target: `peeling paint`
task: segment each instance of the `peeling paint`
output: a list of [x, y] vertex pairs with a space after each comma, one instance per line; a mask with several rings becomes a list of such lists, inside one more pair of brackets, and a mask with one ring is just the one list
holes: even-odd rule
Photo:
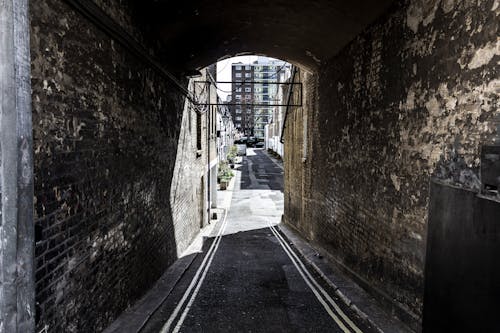
[[391, 174], [390, 177], [393, 184], [396, 190], [396, 191], [400, 191], [401, 185], [401, 183], [399, 177], [394, 174]]
[[[167, 266], [178, 258], [168, 190], [172, 176], [184, 98], [165, 81], [164, 77], [121, 46], [68, 6], [56, 0], [30, 1], [31, 23], [32, 90], [35, 181], [35, 222], [42, 232], [36, 244], [37, 290], [37, 332], [48, 326], [53, 332], [100, 332], [155, 282]], [[103, 1], [108, 12], [141, 40], [137, 26], [132, 25], [123, 2]]]
[[488, 64], [492, 60], [494, 56], [500, 55], [500, 37], [497, 37], [497, 41], [488, 43], [483, 47], [476, 50], [473, 57], [469, 63], [468, 66], [469, 69], [475, 69], [483, 66]]
[[434, 19], [436, 11], [438, 8], [440, 1], [438, 0], [413, 0], [410, 4], [406, 12], [406, 18], [407, 26], [415, 33], [417, 34], [420, 23], [425, 27], [431, 23]]
[[444, 13], [448, 13], [452, 11], [455, 5], [455, 1], [457, 0], [442, 0], [441, 3], [442, 11], [443, 9]]
[[[409, 309], [417, 322], [422, 309], [423, 268], [425, 253], [425, 230], [428, 205], [429, 179], [436, 178], [444, 183], [476, 191], [480, 189], [480, 151], [482, 145], [500, 144], [500, 114], [498, 110], [499, 83], [498, 74], [498, 1], [409, 0], [396, 4], [394, 10], [355, 39], [338, 55], [322, 66], [318, 81], [318, 107], [312, 111], [308, 142], [315, 142], [308, 149], [316, 158], [290, 176], [297, 179], [292, 183], [302, 196], [289, 195], [287, 204], [293, 221], [316, 241], [325, 246], [342, 262], [375, 286], [387, 293], [396, 301]], [[301, 123], [286, 125], [294, 128], [294, 136], [285, 137], [285, 142], [300, 142]]]

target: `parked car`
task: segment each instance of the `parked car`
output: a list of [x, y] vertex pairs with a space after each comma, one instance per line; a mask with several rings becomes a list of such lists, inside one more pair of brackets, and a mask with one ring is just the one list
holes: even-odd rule
[[257, 142], [257, 138], [253, 137], [249, 137], [246, 143], [247, 145], [247, 147], [255, 147], [255, 145]]
[[247, 144], [247, 142], [248, 138], [246, 137], [242, 137], [239, 139], [234, 141], [234, 144]]
[[259, 141], [259, 143], [258, 141], [255, 145], [256, 148], [263, 148], [264, 146], [264, 142]]
[[236, 154], [239, 156], [246, 156], [247, 152], [247, 148], [246, 144], [236, 144], [237, 152]]

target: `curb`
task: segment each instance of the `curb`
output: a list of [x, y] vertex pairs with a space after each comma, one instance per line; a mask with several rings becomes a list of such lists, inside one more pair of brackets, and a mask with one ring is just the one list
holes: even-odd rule
[[[201, 248], [205, 244], [206, 238], [211, 236], [214, 230], [224, 222], [224, 213], [222, 217], [216, 221], [204, 227], [205, 231], [201, 230], [177, 260], [166, 269], [162, 275], [148, 291], [132, 305], [121, 313], [108, 327], [104, 329], [103, 333], [137, 333], [141, 331], [170, 295], [180, 280], [192, 265], [194, 261], [201, 252], [197, 251], [201, 243]], [[226, 211], [230, 205], [232, 193], [226, 199], [221, 210]], [[228, 191], [233, 191], [235, 184], [235, 177], [233, 177], [228, 186]]]
[[140, 332], [145, 325], [154, 314], [161, 306], [171, 293], [179, 281], [192, 264], [197, 255], [190, 255], [177, 260], [170, 266], [167, 269], [148, 292], [138, 300], [130, 307], [123, 311], [121, 315], [104, 330], [103, 333], [133, 333]]
[[270, 158], [271, 161], [281, 169], [284, 171], [283, 159], [279, 160], [277, 159], [268, 152], [267, 149], [264, 149], [264, 152], [267, 157]]
[[[277, 226], [280, 232], [289, 244], [291, 244], [299, 256], [303, 259], [307, 266], [311, 267], [329, 287], [333, 289], [336, 295], [357, 315], [366, 323], [380, 333], [413, 333], [414, 331], [404, 324], [398, 319], [390, 315], [385, 311], [381, 309], [379, 311], [384, 314], [379, 316], [378, 320], [374, 320], [372, 316], [368, 314], [359, 306], [344, 292], [341, 289], [310, 257], [306, 251], [317, 254], [318, 252], [309, 242], [301, 238], [299, 234], [289, 226], [282, 223]], [[366, 299], [373, 299], [367, 293], [366, 295]], [[350, 282], [355, 286], [361, 289], [358, 285], [351, 281]]]

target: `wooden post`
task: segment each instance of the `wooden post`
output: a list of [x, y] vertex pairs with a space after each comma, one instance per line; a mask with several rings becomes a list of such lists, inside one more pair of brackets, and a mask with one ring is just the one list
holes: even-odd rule
[[16, 333], [33, 332], [35, 328], [34, 283], [34, 236], [33, 213], [33, 172], [30, 65], [28, 0], [0, 0], [0, 191], [1, 195], [0, 212], [0, 332]]

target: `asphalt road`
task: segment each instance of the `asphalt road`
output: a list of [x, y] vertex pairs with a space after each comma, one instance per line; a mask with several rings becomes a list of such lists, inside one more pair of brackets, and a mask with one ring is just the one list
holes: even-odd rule
[[214, 235], [205, 243], [203, 252], [198, 255], [165, 302], [150, 319], [142, 332], [362, 332], [372, 332], [335, 295], [328, 287], [309, 270], [282, 238], [275, 225], [279, 223], [283, 210], [283, 170], [268, 157], [263, 150], [249, 149], [238, 172], [230, 209], [225, 219], [215, 228]]

